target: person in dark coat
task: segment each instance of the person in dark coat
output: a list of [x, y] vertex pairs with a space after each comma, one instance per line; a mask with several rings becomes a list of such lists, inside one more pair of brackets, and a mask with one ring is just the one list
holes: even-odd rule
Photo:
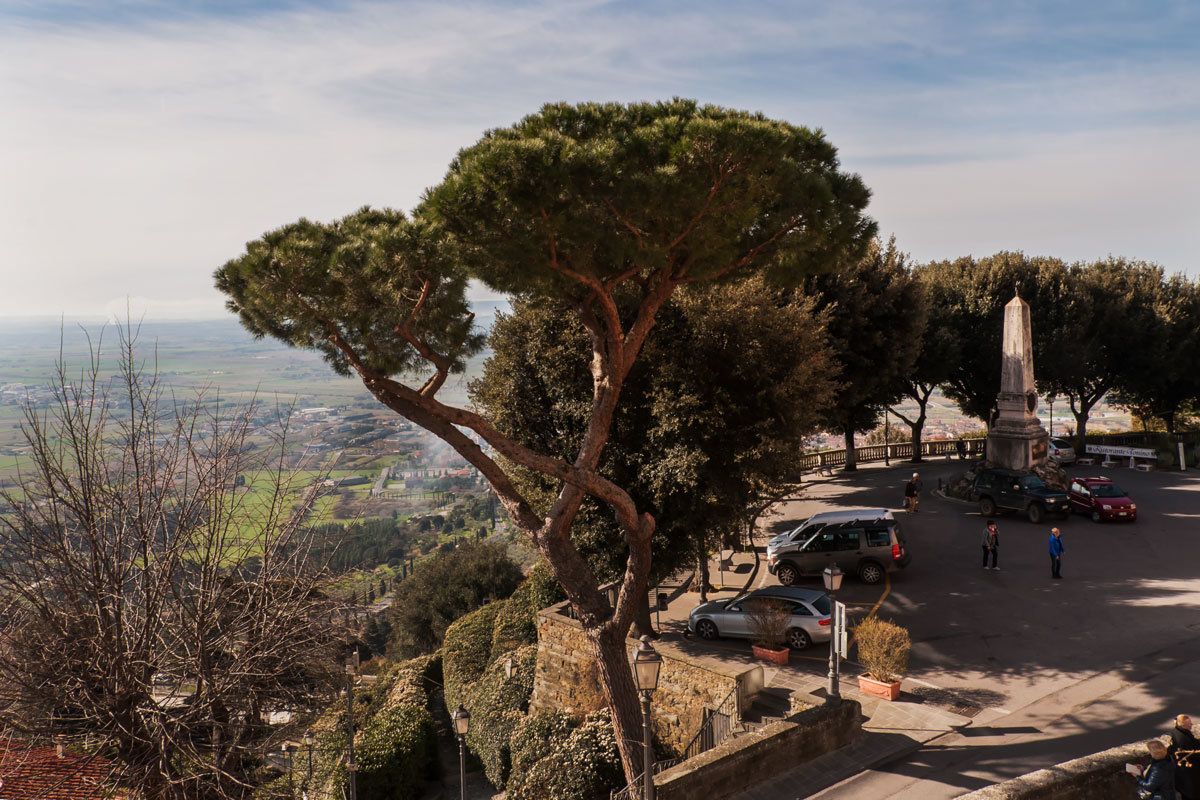
[[1200, 789], [1200, 751], [1200, 742], [1192, 731], [1192, 721], [1188, 715], [1181, 714], [1176, 717], [1174, 728], [1171, 732], [1172, 742], [1168, 749], [1175, 765], [1175, 787], [1184, 800], [1200, 800], [1197, 796], [1197, 789]]
[[[984, 532], [982, 542], [982, 566], [986, 569], [998, 570], [997, 562], [998, 556], [998, 532], [996, 524], [994, 520], [989, 519]], [[991, 559], [991, 566], [988, 568], [988, 562], [989, 554]]]
[[1143, 800], [1176, 800], [1174, 777], [1174, 765], [1168, 754], [1167, 748], [1160, 740], [1151, 740], [1146, 744], [1152, 762], [1135, 778], [1139, 791], [1139, 797]]
[[906, 508], [911, 513], [915, 513], [919, 510], [920, 492], [922, 485], [918, 473], [913, 473], [912, 478], [906, 485], [905, 490]]
[[1062, 555], [1065, 551], [1065, 546], [1061, 539], [1060, 528], [1054, 527], [1051, 532], [1049, 540], [1049, 552], [1051, 563], [1052, 579], [1061, 579], [1061, 559]]

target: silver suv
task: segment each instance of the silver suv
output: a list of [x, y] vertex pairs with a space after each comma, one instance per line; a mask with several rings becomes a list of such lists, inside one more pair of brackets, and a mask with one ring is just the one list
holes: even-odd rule
[[843, 572], [856, 575], [866, 584], [879, 584], [886, 572], [905, 568], [911, 560], [899, 523], [889, 509], [869, 508], [829, 512], [815, 515], [794, 530], [772, 537], [767, 548], [767, 568], [785, 586], [794, 585], [802, 575], [818, 575], [835, 562]]

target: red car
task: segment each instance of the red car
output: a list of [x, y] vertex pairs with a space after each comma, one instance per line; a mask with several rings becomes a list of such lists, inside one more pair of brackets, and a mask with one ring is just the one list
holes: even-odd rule
[[1093, 522], [1100, 522], [1104, 520], [1136, 520], [1137, 512], [1136, 506], [1123, 490], [1107, 477], [1074, 477], [1069, 485], [1068, 494], [1072, 510], [1090, 515]]

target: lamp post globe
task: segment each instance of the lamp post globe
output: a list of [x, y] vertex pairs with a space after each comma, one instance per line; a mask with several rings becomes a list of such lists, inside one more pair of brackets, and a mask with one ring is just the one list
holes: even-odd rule
[[652, 646], [648, 636], [643, 636], [635, 652], [634, 663], [634, 672], [635, 682], [639, 691], [643, 693], [653, 692], [657, 688], [662, 662], [662, 658]]

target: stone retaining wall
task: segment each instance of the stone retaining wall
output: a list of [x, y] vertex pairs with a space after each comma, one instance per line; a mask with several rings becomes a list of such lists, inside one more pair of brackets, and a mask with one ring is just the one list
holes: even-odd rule
[[1150, 761], [1144, 741], [1107, 750], [1040, 770], [960, 796], [957, 800], [1128, 800], [1137, 796], [1135, 780], [1123, 769], [1126, 762], [1145, 766]]
[[[704, 709], [715, 709], [735, 690], [735, 712], [738, 718], [763, 684], [762, 667], [731, 666], [716, 660], [686, 654], [670, 642], [656, 642], [654, 647], [664, 657], [658, 688], [653, 697], [653, 722], [657, 741], [665, 751], [677, 754], [688, 744], [702, 723]], [[538, 647], [530, 710], [555, 709], [581, 715], [607, 707], [599, 681], [599, 676], [591, 646], [579, 622], [566, 615], [567, 603], [560, 603], [538, 613]], [[636, 642], [629, 640], [631, 658]]]
[[784, 771], [850, 744], [862, 735], [861, 705], [855, 701], [844, 700], [837, 704], [812, 707], [785, 720], [768, 725], [757, 731], [739, 736], [661, 773], [655, 778], [657, 800], [718, 800], [743, 791], [761, 781], [772, 778]]

